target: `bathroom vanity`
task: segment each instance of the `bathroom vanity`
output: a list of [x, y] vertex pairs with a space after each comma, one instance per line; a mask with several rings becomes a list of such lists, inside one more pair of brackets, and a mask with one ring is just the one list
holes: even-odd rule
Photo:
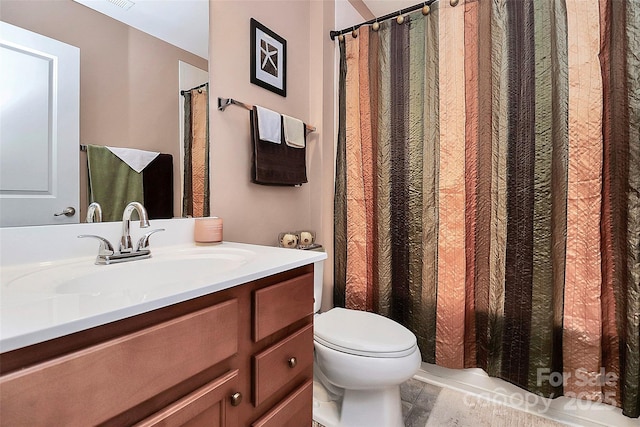
[[[133, 293], [119, 301], [118, 296], [127, 294], [114, 285], [117, 291], [104, 293], [94, 275], [105, 272], [88, 267], [77, 274], [79, 279], [89, 278], [94, 287], [84, 281], [92, 294], [72, 294], [73, 304], [90, 307], [73, 319], [50, 313], [43, 314], [47, 327], [39, 325], [13, 330], [5, 324], [11, 314], [3, 313], [0, 364], [0, 385], [1, 425], [138, 425], [300, 426], [311, 424], [313, 361], [313, 299], [314, 263], [326, 258], [325, 254], [249, 245], [224, 243], [216, 247], [166, 246], [150, 259], [128, 263], [142, 271], [160, 270], [164, 277], [171, 275], [160, 266], [179, 271], [194, 286], [166, 285], [160, 291], [138, 279], [129, 285], [134, 289], [139, 284], [144, 296]], [[34, 292], [29, 277], [3, 266], [3, 310], [13, 303], [24, 303], [15, 313], [30, 314], [23, 300], [32, 292], [35, 307], [48, 307], [52, 312], [63, 310], [64, 305], [50, 303], [61, 288], [69, 292], [70, 280], [55, 279], [59, 269], [69, 269], [69, 263], [44, 268], [45, 276], [35, 276], [34, 283], [47, 276], [57, 283]], [[223, 258], [223, 265], [235, 265], [206, 280], [194, 273], [199, 258], [215, 265], [216, 255], [254, 252], [236, 266], [233, 257]], [[107, 297], [111, 301], [102, 305], [94, 300]], [[48, 305], [42, 303], [45, 294], [50, 296]], [[20, 294], [12, 287], [21, 286]], [[116, 266], [94, 266], [105, 269]]]

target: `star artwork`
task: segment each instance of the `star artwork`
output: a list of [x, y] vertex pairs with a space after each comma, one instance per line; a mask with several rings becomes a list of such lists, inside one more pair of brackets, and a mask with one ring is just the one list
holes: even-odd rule
[[280, 95], [286, 98], [287, 55], [287, 41], [251, 17], [250, 66], [250, 82]]
[[272, 75], [275, 77], [278, 77], [278, 69], [277, 65], [278, 61], [278, 49], [272, 45], [265, 40], [263, 38], [260, 42], [261, 58], [261, 68], [263, 71]]

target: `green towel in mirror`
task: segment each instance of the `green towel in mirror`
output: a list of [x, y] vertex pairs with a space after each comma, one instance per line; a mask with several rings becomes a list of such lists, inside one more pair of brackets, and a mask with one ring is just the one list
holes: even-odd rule
[[137, 201], [143, 204], [143, 178], [141, 173], [137, 173], [105, 147], [101, 146], [87, 145], [87, 152], [89, 179], [89, 202], [99, 202], [103, 211], [103, 221], [120, 221], [125, 207], [130, 201]]

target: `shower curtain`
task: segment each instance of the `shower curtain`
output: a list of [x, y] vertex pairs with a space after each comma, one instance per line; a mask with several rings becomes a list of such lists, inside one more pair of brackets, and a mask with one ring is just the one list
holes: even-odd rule
[[203, 86], [182, 92], [184, 99], [184, 180], [183, 203], [183, 216], [205, 217], [210, 215], [209, 169], [209, 122], [208, 99], [208, 83]]
[[401, 26], [393, 20], [382, 23], [378, 32], [361, 26], [357, 39], [347, 35], [340, 45], [339, 124], [335, 193], [335, 305], [376, 312], [401, 322], [416, 334], [424, 361], [451, 368], [481, 367], [490, 374], [547, 397], [566, 396], [601, 401], [622, 407], [625, 415], [638, 418], [640, 410], [640, 293], [640, 2], [612, 0], [468, 0], [453, 8], [447, 0], [432, 4], [430, 14], [412, 13]]

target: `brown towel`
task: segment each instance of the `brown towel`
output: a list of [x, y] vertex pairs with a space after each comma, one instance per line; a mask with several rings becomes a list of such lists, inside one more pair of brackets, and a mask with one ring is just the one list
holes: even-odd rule
[[260, 140], [258, 131], [257, 114], [254, 106], [254, 110], [250, 112], [251, 134], [253, 146], [253, 153], [252, 182], [264, 185], [275, 185], [292, 186], [307, 183], [306, 164], [306, 148], [293, 148], [288, 146], [284, 141], [280, 144], [276, 144]]
[[168, 154], [160, 154], [142, 171], [144, 200], [144, 204], [150, 219], [169, 219], [173, 217], [173, 168], [172, 155]]

